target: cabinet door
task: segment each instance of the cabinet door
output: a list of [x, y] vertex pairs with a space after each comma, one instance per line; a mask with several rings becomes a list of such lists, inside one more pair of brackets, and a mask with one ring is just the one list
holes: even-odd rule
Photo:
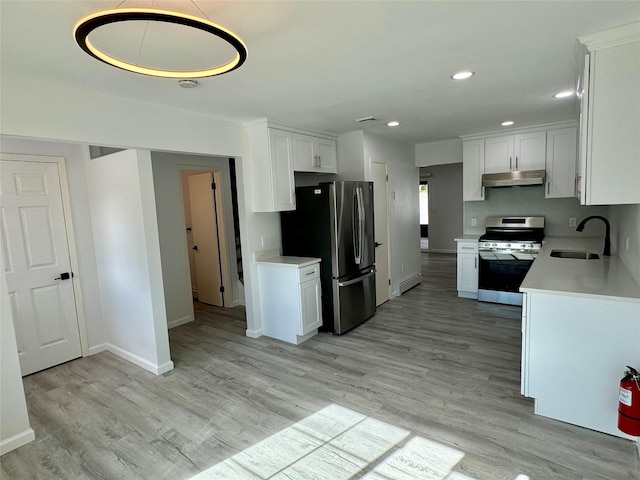
[[484, 187], [482, 187], [482, 176], [484, 172], [485, 157], [484, 159], [485, 147], [484, 140], [467, 141], [463, 143], [463, 201], [477, 201], [484, 200]]
[[507, 172], [514, 169], [514, 160], [513, 156], [514, 148], [514, 136], [506, 136], [504, 137], [485, 138], [485, 152], [484, 173], [496, 173]]
[[[293, 169], [292, 138], [290, 132], [274, 129], [269, 129], [269, 152], [271, 165], [272, 183], [272, 190], [274, 211], [278, 211], [295, 210], [295, 187]], [[269, 181], [266, 179], [255, 179], [255, 181]]]
[[292, 135], [294, 164], [294, 169], [297, 171], [317, 171], [319, 167], [317, 147], [316, 139], [311, 136], [293, 133]]
[[591, 53], [591, 74], [587, 139], [586, 194], [586, 203], [592, 205], [633, 204], [640, 203], [640, 102], [640, 41], [635, 41], [630, 43], [601, 49]]
[[317, 153], [319, 156], [319, 160], [320, 170], [324, 173], [337, 173], [337, 166], [336, 143], [335, 141], [326, 139], [319, 138], [317, 141]]
[[299, 335], [305, 335], [318, 328], [322, 325], [321, 287], [320, 278], [309, 281], [300, 284], [300, 292], [302, 312], [301, 323], [301, 331]]
[[545, 198], [566, 198], [575, 196], [575, 184], [577, 160], [576, 155], [577, 146], [576, 139], [578, 130], [574, 127], [560, 129], [547, 131], [546, 177], [546, 185]]
[[457, 259], [457, 291], [462, 292], [477, 293], [478, 289], [478, 254], [458, 254]]
[[537, 170], [545, 170], [546, 142], [546, 131], [515, 135], [514, 142], [514, 159], [512, 163], [512, 170], [520, 171]]

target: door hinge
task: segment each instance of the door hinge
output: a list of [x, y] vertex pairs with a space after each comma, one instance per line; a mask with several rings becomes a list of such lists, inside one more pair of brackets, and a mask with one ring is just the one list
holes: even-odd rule
[[211, 188], [214, 190], [216, 190], [216, 186], [215, 182], [212, 182], [211, 184]]
[[219, 290], [220, 290], [221, 293], [224, 293], [225, 291], [225, 290], [224, 286], [221, 286]]
[[389, 178], [387, 173], [386, 176], [386, 180], [388, 183]]
[[388, 282], [389, 285], [391, 285], [391, 279], [389, 279]]

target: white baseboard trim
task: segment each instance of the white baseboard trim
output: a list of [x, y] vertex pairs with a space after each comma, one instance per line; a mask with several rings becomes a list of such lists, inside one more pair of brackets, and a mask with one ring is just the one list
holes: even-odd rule
[[262, 328], [255, 330], [251, 330], [247, 329], [246, 332], [246, 336], [252, 338], [257, 338], [262, 336], [263, 334], [263, 329]]
[[107, 350], [107, 345], [108, 344], [104, 343], [102, 344], [96, 345], [89, 348], [88, 353], [88, 355], [94, 355]]
[[194, 321], [194, 317], [191, 315], [189, 315], [184, 317], [170, 321], [168, 323], [168, 329], [171, 329], [184, 324]]
[[33, 429], [30, 428], [24, 431], [7, 438], [0, 441], [0, 455], [3, 455], [33, 441], [35, 438], [35, 433]]
[[173, 369], [175, 365], [170, 361], [160, 365], [158, 365], [112, 344], [106, 343], [106, 350], [138, 366], [157, 375], [161, 375]]

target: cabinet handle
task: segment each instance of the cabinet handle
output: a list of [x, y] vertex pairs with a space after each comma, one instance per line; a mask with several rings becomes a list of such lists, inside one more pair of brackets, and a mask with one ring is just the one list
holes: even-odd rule
[[512, 170], [512, 157], [510, 157], [510, 165], [509, 170]]
[[548, 181], [547, 184], [547, 193], [549, 196], [550, 192], [550, 181]]
[[478, 261], [477, 257], [475, 257], [474, 260], [474, 268], [477, 269], [478, 267], [477, 263]]
[[518, 170], [518, 158], [516, 155], [515, 160], [515, 169]]
[[315, 270], [305, 273], [305, 276], [308, 276], [313, 275], [317, 273], [317, 270], [313, 269]]

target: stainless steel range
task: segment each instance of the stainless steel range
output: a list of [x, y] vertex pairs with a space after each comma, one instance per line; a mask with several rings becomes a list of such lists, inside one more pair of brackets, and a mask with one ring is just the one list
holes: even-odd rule
[[486, 233], [479, 238], [479, 281], [478, 300], [482, 301], [515, 305], [522, 305], [522, 295], [518, 290], [531, 265], [539, 252], [544, 236], [544, 217], [487, 217], [486, 222]]

